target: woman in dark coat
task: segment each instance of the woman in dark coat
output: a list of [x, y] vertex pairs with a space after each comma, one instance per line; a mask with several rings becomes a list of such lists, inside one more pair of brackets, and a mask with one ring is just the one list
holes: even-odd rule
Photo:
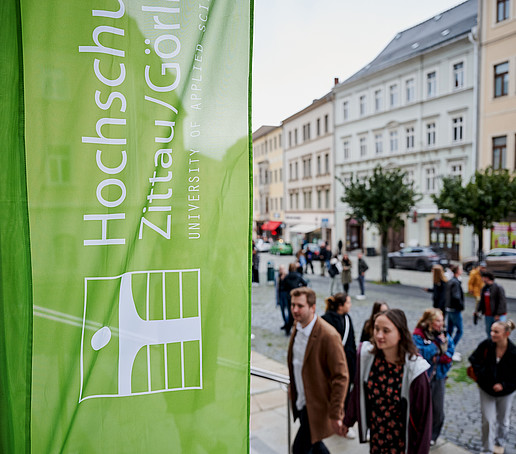
[[509, 336], [515, 325], [511, 319], [506, 322], [498, 321], [491, 326], [491, 339], [487, 339], [481, 342], [469, 359], [477, 379], [477, 383], [479, 387], [482, 418], [482, 441], [483, 447], [482, 451], [492, 453], [495, 446], [504, 447], [506, 442], [509, 429], [512, 402], [516, 394], [516, 346], [509, 340]]
[[433, 293], [433, 307], [439, 309], [445, 314], [446, 294], [446, 286], [447, 280], [444, 274], [443, 266], [439, 265], [433, 265], [432, 270], [433, 283], [433, 287], [425, 290], [432, 293]]

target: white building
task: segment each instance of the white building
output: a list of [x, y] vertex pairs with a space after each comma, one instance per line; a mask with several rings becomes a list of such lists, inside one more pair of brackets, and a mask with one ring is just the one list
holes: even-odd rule
[[[476, 48], [475, 36], [477, 13], [477, 0], [469, 0], [420, 24], [399, 33], [372, 62], [345, 81], [334, 87], [335, 148], [335, 172], [344, 182], [369, 175], [375, 166], [398, 167], [405, 171], [423, 197], [406, 221], [404, 231], [392, 235], [389, 250], [397, 250], [401, 243], [426, 245], [437, 244], [451, 252], [453, 259], [472, 253], [472, 231], [468, 228], [456, 229], [442, 221], [431, 196], [439, 191], [441, 177], [455, 175], [468, 180], [475, 170], [476, 126]], [[341, 202], [344, 188], [341, 184], [336, 184], [335, 236], [337, 240], [341, 238], [348, 249], [373, 247], [379, 252], [380, 240], [377, 230], [369, 226], [362, 226], [350, 217], [350, 209]]]
[[285, 209], [286, 239], [292, 243], [295, 251], [300, 248], [304, 239], [310, 242], [321, 240], [329, 243], [335, 250], [334, 223], [334, 197], [333, 190], [335, 183], [333, 157], [333, 108], [332, 104], [333, 94], [329, 93], [323, 97], [314, 101], [311, 105], [283, 121], [283, 139], [285, 179], [285, 195], [286, 205]]

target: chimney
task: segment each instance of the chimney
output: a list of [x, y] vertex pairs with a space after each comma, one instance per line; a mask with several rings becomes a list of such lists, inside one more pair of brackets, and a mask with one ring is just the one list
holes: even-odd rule
[[334, 79], [334, 85], [338, 85], [339, 83], [339, 79], [340, 78], [336, 77]]

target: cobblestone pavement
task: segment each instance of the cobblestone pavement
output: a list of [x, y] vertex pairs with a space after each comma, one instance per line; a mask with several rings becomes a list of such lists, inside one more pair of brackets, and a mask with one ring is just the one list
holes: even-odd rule
[[[455, 363], [450, 371], [445, 400], [445, 410], [446, 418], [441, 436], [450, 441], [474, 453], [481, 452], [481, 421], [478, 388], [465, 374], [468, 356], [485, 337], [483, 322], [476, 326], [472, 323], [472, 314], [475, 300], [467, 297], [464, 315], [464, 335], [456, 349], [462, 354], [463, 360]], [[274, 360], [285, 363], [288, 343], [288, 338], [280, 328], [282, 321], [279, 310], [276, 306], [274, 286], [266, 282], [266, 263], [270, 256], [263, 255], [261, 267], [261, 284], [252, 288], [252, 349]], [[392, 308], [396, 307], [405, 311], [411, 329], [415, 326], [419, 318], [427, 307], [431, 307], [431, 294], [424, 292], [421, 288], [407, 285], [378, 285], [366, 281], [366, 300], [357, 300], [354, 296], [358, 294], [358, 284], [355, 279], [350, 288], [350, 293], [353, 298], [353, 304], [350, 314], [354, 324], [356, 337], [358, 341], [364, 322], [369, 317], [373, 301], [385, 300]], [[309, 284], [317, 293], [317, 314], [322, 315], [325, 307], [324, 300], [329, 294], [330, 280], [327, 276], [323, 277], [318, 274], [307, 274]], [[516, 406], [513, 406], [511, 426], [508, 443], [505, 450], [505, 454], [516, 454]], [[509, 317], [516, 321], [516, 304], [509, 303]], [[292, 257], [274, 258], [276, 267], [280, 264], [292, 261]], [[315, 264], [316, 273], [320, 270], [319, 264]]]

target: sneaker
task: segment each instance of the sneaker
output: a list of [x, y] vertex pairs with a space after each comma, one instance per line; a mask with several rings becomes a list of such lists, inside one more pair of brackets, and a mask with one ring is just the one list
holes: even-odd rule
[[348, 433], [347, 431], [346, 438], [349, 439], [355, 439], [357, 436], [356, 431], [352, 428], [348, 428]]
[[459, 352], [455, 352], [452, 357], [452, 360], [458, 362], [462, 361], [462, 357], [460, 353]]
[[365, 300], [366, 298], [366, 296], [364, 295], [357, 295], [356, 298], [358, 300]]

